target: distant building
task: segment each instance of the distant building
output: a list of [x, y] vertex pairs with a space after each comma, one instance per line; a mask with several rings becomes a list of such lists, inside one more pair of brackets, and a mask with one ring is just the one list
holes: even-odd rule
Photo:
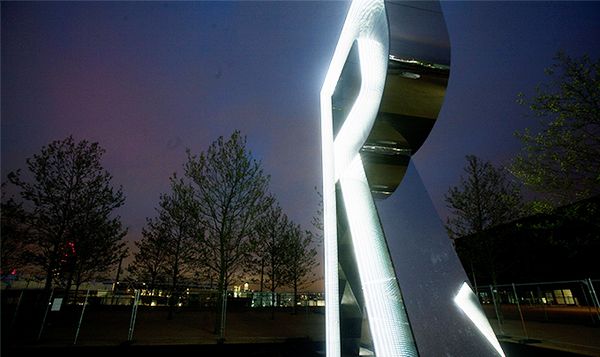
[[[542, 282], [571, 280], [591, 278], [600, 278], [600, 265], [598, 259], [600, 252], [600, 195], [558, 208], [549, 214], [539, 214], [527, 217], [489, 229], [479, 235], [474, 234], [454, 240], [456, 251], [473, 285], [485, 286], [490, 284]], [[545, 299], [557, 301], [575, 301], [567, 295], [559, 294], [555, 296], [550, 295]]]

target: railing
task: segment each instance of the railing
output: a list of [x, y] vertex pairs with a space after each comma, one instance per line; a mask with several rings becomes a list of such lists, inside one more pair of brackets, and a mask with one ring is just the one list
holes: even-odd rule
[[[155, 295], [141, 289], [124, 290], [113, 294], [109, 291], [79, 290], [76, 296], [72, 289], [67, 296], [66, 291], [56, 288], [47, 293], [42, 289], [9, 289], [2, 290], [2, 341], [8, 345], [22, 346], [37, 345], [119, 345], [125, 343], [205, 343], [216, 342], [218, 335], [212, 334], [216, 317], [215, 291], [192, 292], [186, 295], [185, 288], [172, 308], [168, 304], [168, 297], [163, 293]], [[263, 339], [280, 339], [313, 336], [316, 341], [322, 333], [323, 307], [309, 306], [308, 294], [304, 293], [303, 307], [295, 311], [289, 306], [276, 306], [275, 321], [271, 321], [271, 308], [255, 308], [251, 306], [252, 296], [235, 298], [230, 295], [227, 305], [227, 329], [224, 333], [225, 338], [240, 341]], [[291, 328], [282, 328], [277, 324], [294, 319]], [[276, 301], [287, 301], [289, 294], [282, 293]], [[168, 321], [169, 309], [173, 309], [173, 319]], [[308, 324], [303, 332], [302, 324]]]
[[516, 283], [482, 286], [477, 286], [477, 294], [484, 309], [489, 319], [493, 319], [497, 324], [500, 334], [504, 334], [503, 325], [505, 320], [520, 320], [522, 332], [525, 337], [529, 338], [526, 321], [551, 322], [600, 326], [600, 304], [596, 293], [600, 280], [594, 280], [588, 278], [579, 280], [552, 281], [521, 283]]

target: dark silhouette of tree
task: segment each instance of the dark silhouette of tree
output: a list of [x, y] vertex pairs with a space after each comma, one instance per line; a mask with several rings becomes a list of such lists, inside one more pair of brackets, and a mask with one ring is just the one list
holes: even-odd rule
[[72, 281], [75, 285], [75, 300], [77, 297], [80, 285], [84, 282], [91, 280], [100, 274], [104, 273], [117, 263], [122, 257], [128, 254], [123, 239], [127, 232], [122, 226], [119, 217], [113, 218], [109, 217], [111, 211], [103, 212], [91, 209], [86, 213], [81, 215], [81, 220], [74, 227], [67, 246], [72, 249], [73, 270], [67, 270], [66, 274], [69, 278], [66, 284], [68, 294]]
[[312, 218], [311, 223], [317, 231], [316, 235], [315, 240], [322, 243], [323, 237], [323, 197], [321, 192], [315, 187], [315, 191], [318, 197], [318, 203], [317, 210], [315, 214]]
[[[59, 281], [66, 281], [68, 287], [74, 277], [92, 269], [96, 271], [109, 268], [120, 257], [120, 240], [125, 234], [121, 227], [119, 217], [111, 218], [112, 211], [123, 205], [125, 199], [121, 188], [115, 189], [111, 185], [112, 177], [101, 165], [101, 158], [105, 151], [96, 143], [91, 143], [85, 140], [77, 142], [70, 136], [63, 140], [55, 141], [43, 147], [39, 153], [26, 160], [30, 179], [23, 178], [20, 171], [8, 173], [9, 181], [17, 186], [23, 199], [27, 218], [27, 225], [31, 228], [36, 249], [34, 262], [44, 268], [46, 276], [45, 289], [50, 289], [54, 278]], [[94, 254], [87, 254], [88, 248], [92, 249], [96, 239], [102, 239], [101, 249], [94, 247]], [[89, 258], [95, 263], [88, 263]]]
[[253, 249], [254, 253], [250, 261], [252, 266], [260, 272], [261, 286], [261, 292], [263, 285], [263, 278], [267, 278], [264, 281], [268, 287], [271, 294], [271, 319], [274, 319], [274, 314], [276, 302], [276, 289], [286, 284], [285, 270], [288, 257], [287, 240], [291, 223], [278, 205], [275, 202], [267, 211], [265, 215], [258, 222], [256, 230], [256, 248]]
[[286, 280], [293, 289], [293, 313], [297, 314], [297, 304], [298, 290], [309, 284], [314, 283], [317, 279], [314, 269], [320, 264], [317, 261], [317, 251], [315, 247], [315, 239], [314, 234], [309, 231], [302, 231], [299, 225], [293, 224], [288, 228], [286, 254], [287, 259], [286, 268]]
[[527, 186], [537, 192], [545, 194], [555, 206], [562, 205], [591, 196], [600, 194], [600, 64], [599, 60], [593, 61], [586, 55], [579, 58], [572, 58], [560, 51], [555, 58], [555, 63], [545, 71], [550, 81], [537, 86], [535, 96], [529, 99], [520, 93], [519, 103], [529, 106], [538, 121], [538, 130], [526, 129], [515, 134], [523, 144], [522, 152], [516, 157], [511, 166], [511, 172]]
[[157, 217], [145, 219], [147, 223], [142, 232], [143, 236], [142, 240], [135, 243], [139, 250], [134, 255], [134, 260], [129, 267], [130, 274], [139, 281], [148, 282], [147, 288], [152, 294], [158, 282], [169, 281], [168, 318], [172, 320], [175, 306], [178, 302], [181, 293], [180, 286], [187, 276], [194, 274], [198, 263], [197, 241], [196, 236], [199, 230], [192, 189], [174, 174], [170, 179], [171, 185], [171, 193], [160, 195]]
[[[497, 225], [517, 219], [521, 216], [522, 208], [522, 200], [520, 190], [515, 184], [509, 181], [504, 170], [495, 168], [491, 163], [482, 161], [475, 156], [468, 155], [465, 169], [466, 177], [461, 176], [459, 185], [450, 188], [444, 199], [452, 215], [447, 220], [446, 228], [451, 238], [456, 239], [469, 235], [479, 235], [485, 230]], [[476, 276], [474, 266], [480, 261], [485, 261], [495, 284], [494, 244], [496, 240], [490, 239], [481, 239], [481, 244], [486, 246], [461, 255], [469, 257], [469, 263], [474, 286], [477, 286]], [[482, 257], [481, 252], [486, 252]]]
[[241, 271], [242, 266], [252, 251], [252, 236], [255, 226], [270, 205], [271, 200], [267, 193], [269, 177], [264, 174], [260, 162], [256, 161], [246, 147], [246, 139], [236, 130], [227, 141], [221, 136], [204, 152], [193, 156], [188, 149], [188, 157], [185, 166], [185, 175], [193, 186], [194, 196], [203, 230], [199, 239], [202, 262], [216, 274], [218, 283], [217, 316], [214, 332], [222, 335], [225, 316], [224, 301], [227, 288], [236, 272]]
[[165, 247], [166, 270], [171, 282], [169, 301], [169, 308], [168, 319], [172, 319], [174, 307], [180, 297], [179, 283], [188, 274], [193, 274], [194, 270], [198, 263], [198, 241], [196, 237], [199, 231], [198, 217], [193, 200], [193, 192], [192, 188], [174, 175], [171, 179], [171, 195], [161, 195], [158, 212], [158, 217], [160, 224], [160, 233], [164, 235], [167, 240]]
[[142, 239], [138, 241], [134, 242], [137, 250], [134, 254], [134, 259], [129, 265], [127, 270], [134, 281], [141, 281], [148, 283], [148, 290], [152, 295], [158, 283], [166, 280], [167, 263], [166, 258], [168, 241], [166, 237], [162, 232], [161, 221], [157, 218], [146, 218], [146, 225], [142, 230]]
[[1, 226], [0, 231], [1, 235], [0, 258], [0, 273], [3, 278], [17, 275], [20, 272], [29, 266], [29, 257], [33, 248], [31, 245], [32, 240], [30, 236], [29, 229], [26, 223], [26, 214], [22, 207], [22, 204], [16, 201], [5, 192], [6, 183], [2, 183], [2, 198], [0, 210], [1, 218]]

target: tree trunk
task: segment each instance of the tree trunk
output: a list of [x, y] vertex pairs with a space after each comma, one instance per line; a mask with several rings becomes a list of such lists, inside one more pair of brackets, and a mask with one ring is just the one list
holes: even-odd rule
[[179, 271], [179, 257], [180, 253], [181, 237], [179, 237], [177, 241], [174, 260], [173, 265], [173, 271], [172, 280], [171, 293], [169, 297], [169, 303], [168, 320], [171, 320], [173, 318], [174, 308], [176, 302], [177, 294], [177, 286]]
[[167, 319], [170, 320], [173, 318], [174, 310], [177, 297], [178, 299], [177, 284], [177, 278], [174, 273], [171, 289], [171, 293], [169, 297], [169, 306], [168, 315]]
[[55, 269], [57, 259], [56, 258], [58, 249], [57, 245], [54, 245], [54, 248], [49, 262], [46, 271], [46, 278], [44, 288], [44, 292], [45, 290], [48, 295], [52, 287], [53, 273], [54, 267]]
[[117, 272], [114, 283], [113, 284], [112, 294], [111, 301], [111, 305], [114, 305], [115, 296], [117, 292], [118, 287], [118, 283], [121, 269], [122, 259], [123, 261], [123, 257], [122, 255], [120, 259], [118, 265]]
[[156, 283], [157, 274], [156, 273], [152, 273], [154, 274], [151, 274], [151, 279], [149, 283], [150, 296], [152, 297], [154, 295], [154, 291]]
[[264, 259], [261, 259], [261, 265], [260, 282], [260, 292], [262, 293], [264, 288], [264, 284], [263, 286], [264, 280]]
[[297, 298], [298, 292], [297, 294], [298, 288], [297, 283], [297, 279], [294, 279], [294, 287], [293, 292], [294, 290], [293, 301], [293, 315], [296, 315], [297, 313]]
[[72, 268], [70, 268], [70, 270], [68, 273], [68, 277], [67, 282], [65, 288], [65, 294], [63, 298], [64, 303], [67, 304], [69, 303], [70, 289], [72, 285], [74, 272], [74, 267]]
[[[82, 279], [81, 270], [78, 270], [78, 272], [75, 276], [74, 285], [75, 283], [75, 287], [74, 300], [76, 304], [77, 302], [78, 294], [80, 287], [82, 283]], [[88, 281], [89, 283], [89, 278]]]
[[113, 298], [116, 291], [118, 282], [119, 280], [122, 263], [123, 260], [123, 256], [121, 256], [119, 262], [116, 275], [112, 293], [113, 293]]
[[53, 267], [54, 266], [50, 265], [47, 270], [46, 273], [46, 278], [44, 288], [45, 291], [48, 292], [50, 291], [52, 284], [52, 273]]
[[226, 312], [224, 308], [224, 299], [226, 299], [226, 292], [225, 279], [225, 275], [223, 269], [219, 274], [219, 279], [218, 284], [216, 304], [217, 304], [216, 309], [216, 313], [217, 311], [216, 317], [214, 333], [218, 335], [222, 338], [224, 333], [224, 329], [223, 322], [225, 320], [225, 316]]
[[74, 299], [75, 305], [77, 302], [78, 294], [81, 283], [82, 282], [76, 282], [75, 285]]
[[276, 300], [275, 291], [275, 273], [273, 273], [271, 277], [271, 320], [274, 320], [275, 318], [275, 304]]

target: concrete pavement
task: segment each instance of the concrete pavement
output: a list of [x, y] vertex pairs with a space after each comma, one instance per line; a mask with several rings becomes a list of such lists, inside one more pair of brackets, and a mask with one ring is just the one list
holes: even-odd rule
[[490, 319], [491, 324], [500, 341], [518, 343], [526, 343], [539, 347], [571, 352], [587, 356], [595, 356], [600, 357], [600, 325], [593, 326], [564, 324], [543, 322], [525, 321], [525, 325], [524, 329], [520, 320], [504, 320], [501, 327], [496, 319]]

